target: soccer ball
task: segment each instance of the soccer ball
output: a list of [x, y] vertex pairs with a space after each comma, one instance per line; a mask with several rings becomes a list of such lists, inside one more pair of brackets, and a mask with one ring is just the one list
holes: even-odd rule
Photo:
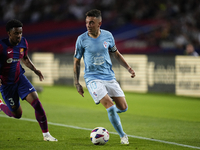
[[90, 138], [93, 144], [98, 145], [103, 145], [107, 143], [109, 139], [109, 134], [107, 130], [108, 129], [106, 129], [102, 127], [97, 127], [93, 129], [90, 135]]

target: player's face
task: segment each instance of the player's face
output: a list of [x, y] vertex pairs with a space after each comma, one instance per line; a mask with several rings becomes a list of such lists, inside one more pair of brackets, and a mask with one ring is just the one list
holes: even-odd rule
[[22, 36], [22, 27], [15, 27], [13, 28], [8, 32], [9, 38], [10, 43], [13, 45], [18, 45], [21, 40]]
[[98, 32], [100, 28], [101, 24], [101, 19], [100, 18], [92, 17], [87, 16], [86, 19], [86, 27], [88, 31], [89, 34], [96, 35]]

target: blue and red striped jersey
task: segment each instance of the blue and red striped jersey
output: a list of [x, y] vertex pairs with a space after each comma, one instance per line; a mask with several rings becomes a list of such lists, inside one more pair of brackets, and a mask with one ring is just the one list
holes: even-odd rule
[[23, 37], [22, 36], [21, 42], [16, 46], [12, 46], [10, 43], [8, 38], [6, 39], [0, 40], [0, 77], [2, 81], [2, 84], [11, 84], [16, 83], [19, 79], [20, 75], [24, 73], [25, 71], [22, 67], [20, 63], [20, 59], [27, 55], [28, 51], [28, 44], [25, 38]]

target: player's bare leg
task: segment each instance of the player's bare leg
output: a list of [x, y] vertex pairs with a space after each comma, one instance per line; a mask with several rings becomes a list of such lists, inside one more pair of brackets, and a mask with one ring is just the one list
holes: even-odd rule
[[119, 113], [127, 111], [128, 107], [125, 97], [112, 97], [112, 98], [115, 102], [117, 109], [117, 113]]
[[22, 111], [21, 104], [17, 110], [12, 112], [12, 113], [14, 117], [15, 118], [20, 119], [22, 115]]

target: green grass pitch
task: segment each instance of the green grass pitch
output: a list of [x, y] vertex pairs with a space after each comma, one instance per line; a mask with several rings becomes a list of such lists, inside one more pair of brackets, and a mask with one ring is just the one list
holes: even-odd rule
[[[49, 124], [49, 130], [52, 135], [58, 139], [58, 142], [47, 142], [43, 141], [42, 133], [37, 122], [35, 121], [34, 110], [27, 102], [21, 101], [23, 112], [22, 118], [18, 120], [6, 117], [3, 112], [0, 112], [0, 150], [72, 150], [185, 150], [200, 149], [200, 99], [196, 98], [176, 96], [169, 94], [145, 94], [125, 92], [126, 98], [128, 105], [128, 112], [120, 114], [119, 113], [124, 130], [129, 136], [129, 140], [130, 144], [128, 146], [122, 145], [121, 146], [119, 137], [114, 129], [108, 119], [106, 110], [101, 104], [97, 105], [94, 103], [86, 88], [85, 91], [84, 98], [79, 95], [74, 87], [60, 86], [45, 86], [42, 93], [39, 93], [39, 97], [46, 112]], [[98, 126], [105, 127], [110, 133], [110, 138], [107, 144], [103, 146], [98, 146], [91, 143], [89, 135], [90, 135], [91, 129]]]

